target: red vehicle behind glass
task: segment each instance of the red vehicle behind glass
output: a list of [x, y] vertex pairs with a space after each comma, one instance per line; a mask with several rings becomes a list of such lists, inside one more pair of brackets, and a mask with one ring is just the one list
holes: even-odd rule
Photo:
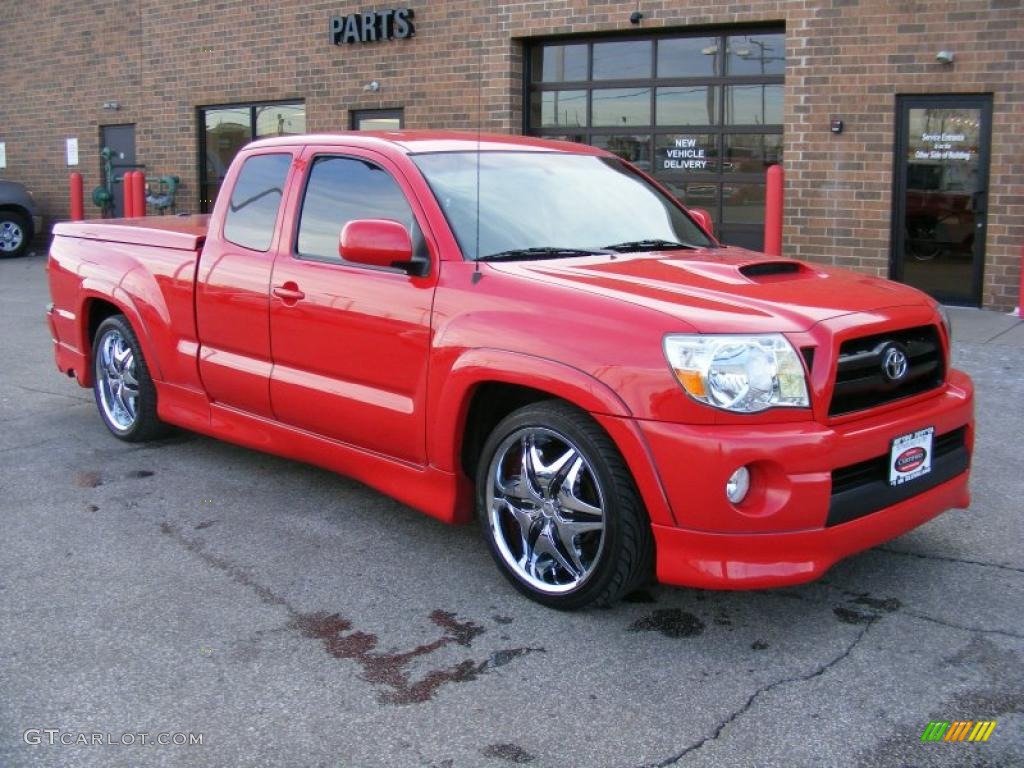
[[565, 608], [612, 600], [653, 576], [669, 584], [717, 588], [757, 588], [813, 580], [842, 557], [897, 536], [953, 506], [966, 506], [973, 431], [971, 382], [949, 365], [949, 331], [935, 302], [916, 290], [880, 279], [721, 245], [650, 178], [607, 152], [584, 146], [520, 138], [404, 133], [287, 137], [251, 143], [233, 162], [212, 215], [60, 224], [50, 253], [51, 325], [58, 368], [93, 390], [107, 428], [123, 440], [150, 440], [175, 425], [343, 472], [449, 523], [479, 518], [496, 563], [517, 589], [545, 604]]

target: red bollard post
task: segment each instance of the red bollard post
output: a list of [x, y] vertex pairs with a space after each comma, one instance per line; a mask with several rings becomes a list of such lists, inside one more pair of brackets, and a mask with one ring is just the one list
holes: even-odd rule
[[78, 172], [72, 172], [69, 177], [70, 193], [70, 217], [72, 221], [80, 221], [84, 220], [83, 176]]
[[134, 205], [135, 201], [134, 188], [134, 171], [127, 171], [122, 175], [123, 207], [123, 218], [134, 218]]
[[768, 168], [766, 175], [765, 219], [764, 232], [764, 251], [767, 255], [782, 256], [782, 238], [784, 191], [784, 174], [781, 165], [773, 165]]
[[134, 208], [135, 216], [140, 217], [146, 216], [145, 183], [145, 174], [141, 171], [136, 171], [134, 185], [135, 199]]

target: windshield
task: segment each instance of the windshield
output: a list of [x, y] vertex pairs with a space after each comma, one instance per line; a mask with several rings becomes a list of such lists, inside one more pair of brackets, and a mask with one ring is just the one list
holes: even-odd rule
[[[668, 197], [617, 159], [597, 156], [531, 152], [468, 152], [422, 154], [413, 157], [443, 209], [465, 257], [472, 260], [527, 251], [521, 258], [530, 258], [540, 251], [591, 252], [619, 244], [653, 243], [648, 248], [654, 250], [659, 244], [704, 247], [713, 245], [699, 227]], [[480, 193], [478, 224], [477, 209], [477, 173]]]

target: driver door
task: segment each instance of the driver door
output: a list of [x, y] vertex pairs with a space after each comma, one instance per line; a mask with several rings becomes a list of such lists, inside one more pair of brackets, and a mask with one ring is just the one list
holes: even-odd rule
[[[285, 424], [360, 448], [422, 465], [426, 464], [425, 413], [427, 370], [431, 341], [431, 306], [437, 275], [437, 251], [423, 225], [424, 219], [399, 168], [372, 151], [334, 147], [308, 147], [303, 154], [306, 178], [296, 189], [290, 209], [299, 211], [284, 234], [274, 262], [270, 298], [271, 371], [270, 396], [274, 416]], [[411, 276], [401, 269], [376, 268], [343, 261], [338, 252], [341, 229], [348, 221], [368, 218], [398, 220], [409, 228], [417, 254], [432, 261], [426, 277]]]

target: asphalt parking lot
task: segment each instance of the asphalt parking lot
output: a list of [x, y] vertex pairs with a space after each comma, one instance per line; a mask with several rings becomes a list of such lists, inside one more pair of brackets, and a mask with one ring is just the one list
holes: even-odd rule
[[[448, 528], [344, 477], [186, 433], [147, 446], [124, 445], [105, 432], [90, 394], [55, 372], [43, 315], [46, 293], [42, 254], [0, 264], [0, 766], [513, 766], [1007, 766], [1024, 766], [1024, 475], [1021, 457], [1024, 326], [1014, 318], [967, 310], [955, 312], [955, 361], [976, 378], [979, 424], [971, 509], [950, 512], [894, 542], [846, 561], [813, 585], [772, 591], [724, 593], [654, 587], [613, 608], [562, 615], [520, 598], [498, 574], [475, 528]], [[921, 743], [921, 734], [932, 720], [998, 722], [987, 743]], [[202, 744], [154, 744], [160, 735], [173, 742], [201, 736]]]

